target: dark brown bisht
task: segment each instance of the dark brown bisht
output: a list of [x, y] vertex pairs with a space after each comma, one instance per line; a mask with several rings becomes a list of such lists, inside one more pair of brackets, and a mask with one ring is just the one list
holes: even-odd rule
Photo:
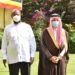
[[40, 44], [41, 48], [40, 46], [39, 56], [39, 60], [38, 71], [38, 75], [66, 75], [66, 70], [67, 62], [66, 55], [63, 56], [62, 60], [60, 60], [57, 64], [53, 63], [48, 59], [51, 57], [53, 56], [51, 55], [58, 56], [61, 51], [60, 47], [59, 50], [55, 45], [47, 30], [46, 28], [43, 32], [41, 40], [41, 44], [40, 42], [41, 46]]

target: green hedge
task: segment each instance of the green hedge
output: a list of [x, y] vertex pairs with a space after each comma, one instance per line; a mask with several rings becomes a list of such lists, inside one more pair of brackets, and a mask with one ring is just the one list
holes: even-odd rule
[[68, 40], [69, 44], [69, 52], [71, 53], [75, 53], [75, 31], [71, 31], [73, 32], [69, 32], [69, 42]]
[[68, 32], [68, 38], [69, 50], [70, 53], [75, 53], [75, 29], [72, 24], [63, 24], [63, 26]]

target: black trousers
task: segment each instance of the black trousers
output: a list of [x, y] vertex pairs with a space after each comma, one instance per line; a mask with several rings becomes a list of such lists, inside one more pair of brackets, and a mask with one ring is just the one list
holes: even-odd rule
[[30, 64], [25, 62], [20, 62], [16, 63], [7, 65], [9, 66], [9, 75], [19, 75], [19, 68], [21, 72], [21, 75], [30, 75]]

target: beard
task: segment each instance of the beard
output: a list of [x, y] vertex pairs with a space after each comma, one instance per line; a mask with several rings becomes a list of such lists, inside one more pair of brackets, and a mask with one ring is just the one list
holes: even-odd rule
[[22, 21], [15, 22], [14, 20], [14, 24], [18, 24]]

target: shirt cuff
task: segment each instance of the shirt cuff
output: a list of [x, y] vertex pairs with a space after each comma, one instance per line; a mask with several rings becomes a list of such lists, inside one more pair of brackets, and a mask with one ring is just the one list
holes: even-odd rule
[[63, 57], [66, 52], [65, 47], [60, 54], [58, 55], [62, 57]]
[[3, 59], [7, 59], [7, 56], [5, 55], [1, 58]]

